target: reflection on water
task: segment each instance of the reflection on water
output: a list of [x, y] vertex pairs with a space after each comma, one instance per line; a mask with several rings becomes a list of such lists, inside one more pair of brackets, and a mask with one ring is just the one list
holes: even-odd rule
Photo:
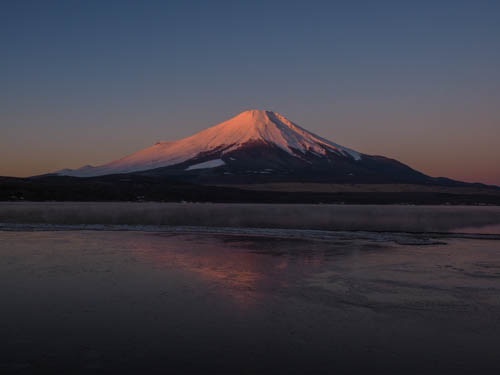
[[0, 373], [142, 373], [146, 372], [197, 373], [462, 373], [499, 373], [500, 361], [497, 354], [500, 341], [500, 240], [446, 237], [446, 245], [430, 241], [402, 245], [381, 236], [320, 237], [321, 241], [270, 236], [227, 235], [89, 231], [37, 232], [0, 232], [1, 319], [9, 324], [1, 325]]
[[161, 243], [163, 239], [152, 239], [144, 236], [142, 241], [134, 241], [134, 254], [144, 262], [153, 263], [155, 267], [163, 268], [167, 273], [170, 268], [184, 272], [188, 278], [196, 278], [204, 282], [216, 284], [219, 289], [225, 292], [230, 291], [230, 295], [242, 306], [250, 305], [253, 301], [248, 292], [255, 289], [258, 282], [262, 280], [262, 276], [258, 271], [258, 266], [255, 258], [252, 254], [228, 252], [226, 249], [218, 247], [216, 243], [203, 243], [203, 251], [199, 251], [197, 244], [190, 241], [183, 242], [173, 239], [177, 246], [165, 249]]
[[244, 238], [233, 236], [212, 236], [202, 237], [195, 235], [176, 236], [166, 235], [141, 236], [133, 242], [133, 253], [144, 262], [148, 262], [161, 269], [182, 271], [188, 278], [196, 278], [212, 285], [213, 289], [230, 298], [242, 308], [249, 308], [259, 299], [259, 290], [276, 289], [290, 284], [291, 279], [302, 278], [309, 274], [319, 267], [325, 264], [326, 258], [324, 252], [311, 250], [312, 245], [305, 241], [290, 241], [282, 239], [264, 238]]

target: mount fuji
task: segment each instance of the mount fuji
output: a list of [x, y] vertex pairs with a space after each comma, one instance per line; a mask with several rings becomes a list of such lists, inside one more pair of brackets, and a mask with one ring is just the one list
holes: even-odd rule
[[380, 156], [368, 155], [343, 146], [321, 137], [292, 122], [279, 113], [261, 110], [247, 110], [226, 121], [183, 139], [171, 142], [158, 142], [152, 146], [125, 157], [100, 166], [87, 166], [74, 170], [66, 169], [55, 173], [62, 176], [89, 177], [123, 174], [137, 174], [151, 176], [176, 176], [191, 182], [202, 183], [242, 183], [288, 181], [352, 183], [403, 183], [434, 184], [452, 180], [432, 178], [396, 160]]

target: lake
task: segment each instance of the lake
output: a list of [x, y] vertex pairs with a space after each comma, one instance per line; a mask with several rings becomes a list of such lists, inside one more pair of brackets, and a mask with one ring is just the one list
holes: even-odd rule
[[478, 231], [463, 223], [461, 233], [457, 228], [437, 233], [357, 231], [315, 229], [138, 225], [126, 224], [94, 224], [5, 223], [0, 227], [1, 337], [0, 372], [5, 373], [212, 373], [395, 373], [497, 373], [500, 369], [500, 236], [492, 219]]

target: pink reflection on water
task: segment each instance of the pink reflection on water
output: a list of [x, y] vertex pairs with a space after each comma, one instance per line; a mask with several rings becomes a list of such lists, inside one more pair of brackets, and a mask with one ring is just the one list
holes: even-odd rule
[[203, 280], [209, 286], [211, 291], [215, 291], [230, 297], [239, 307], [244, 309], [249, 308], [256, 303], [256, 296], [254, 292], [258, 283], [262, 280], [263, 274], [258, 270], [257, 257], [252, 253], [237, 251], [231, 251], [223, 244], [217, 243], [212, 239], [202, 239], [198, 241], [192, 236], [170, 236], [166, 238], [162, 236], [145, 236], [144, 241], [135, 243], [135, 253], [143, 260], [154, 263], [155, 267], [178, 271], [187, 274], [189, 278], [195, 277], [195, 281]]
[[252, 243], [251, 239], [240, 243], [236, 242], [227, 243], [219, 238], [188, 235], [164, 236], [143, 236], [141, 241], [134, 241], [134, 254], [145, 261], [163, 269], [179, 271], [185, 274], [190, 278], [194, 276], [197, 281], [201, 280], [214, 292], [229, 297], [240, 309], [248, 309], [259, 303], [264, 294], [264, 290], [288, 287], [296, 279], [310, 274], [325, 263], [324, 254], [310, 253], [306, 256], [295, 257], [291, 259], [289, 255], [273, 256], [256, 252], [249, 248]]

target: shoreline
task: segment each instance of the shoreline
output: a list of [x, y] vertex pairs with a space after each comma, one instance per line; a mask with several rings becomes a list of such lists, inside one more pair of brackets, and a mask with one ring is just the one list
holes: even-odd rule
[[401, 245], [427, 246], [432, 245], [447, 245], [445, 241], [457, 239], [482, 240], [491, 240], [496, 241], [500, 240], [500, 225], [497, 233], [463, 232], [415, 232], [346, 230], [342, 231], [272, 228], [224, 227], [190, 226], [126, 225], [84, 224], [76, 225], [27, 223], [23, 224], [4, 223], [0, 222], [0, 232], [90, 232], [129, 232], [146, 233], [162, 235], [174, 235], [217, 236], [238, 238], [280, 240], [307, 241], [333, 243], [340, 241], [354, 241], [358, 240], [381, 243], [393, 243]]

